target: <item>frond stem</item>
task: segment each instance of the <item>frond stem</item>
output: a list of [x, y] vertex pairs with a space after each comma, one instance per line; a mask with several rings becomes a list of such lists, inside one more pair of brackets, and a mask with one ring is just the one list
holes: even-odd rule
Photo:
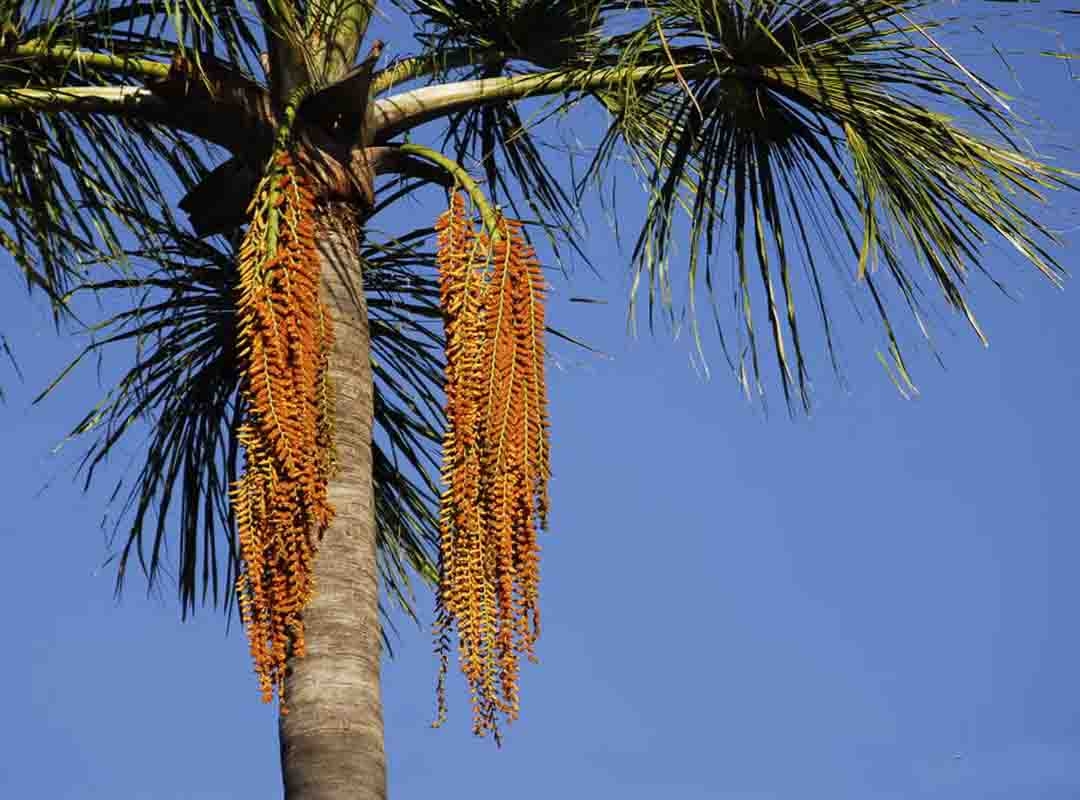
[[147, 79], [166, 79], [170, 72], [170, 64], [151, 60], [85, 50], [72, 46], [31, 42], [15, 46], [10, 52], [13, 57], [76, 68], [87, 67], [99, 70], [135, 76]]
[[59, 87], [51, 89], [0, 89], [0, 112], [18, 112], [23, 111], [46, 112], [66, 111], [119, 113], [146, 107], [161, 111], [167, 110], [166, 104], [149, 89], [131, 86], [107, 86], [103, 87]]
[[769, 77], [770, 69], [737, 65], [717, 65], [709, 61], [689, 64], [671, 64], [636, 67], [608, 67], [597, 69], [559, 70], [530, 75], [477, 79], [419, 88], [376, 101], [372, 108], [372, 129], [377, 132], [377, 139], [383, 141], [392, 136], [467, 107], [490, 103], [572, 92], [614, 88], [629, 83], [671, 83], [705, 76], [762, 78]]
[[437, 150], [420, 145], [411, 143], [401, 145], [397, 148], [403, 155], [411, 155], [431, 162], [450, 173], [454, 178], [469, 195], [479, 211], [485, 227], [492, 241], [497, 241], [500, 237], [497, 213], [488, 201], [478, 183], [471, 177], [466, 169]]
[[406, 58], [391, 65], [377, 74], [372, 83], [371, 92], [373, 97], [388, 91], [397, 85], [446, 70], [475, 65], [483, 65], [509, 59], [511, 55], [500, 49], [482, 49], [463, 47], [434, 52]]

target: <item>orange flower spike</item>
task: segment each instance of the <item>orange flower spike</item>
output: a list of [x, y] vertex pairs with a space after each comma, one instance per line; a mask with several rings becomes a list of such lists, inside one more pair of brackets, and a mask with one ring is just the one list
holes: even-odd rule
[[465, 218], [463, 196], [456, 192], [438, 225], [440, 281], [447, 347], [446, 388], [447, 430], [444, 445], [444, 492], [441, 513], [441, 574], [437, 634], [441, 665], [437, 693], [440, 721], [445, 710], [443, 677], [449, 626], [457, 627], [461, 665], [470, 689], [475, 732], [498, 734], [498, 719], [514, 720], [518, 712], [518, 656], [523, 652], [530, 656], [538, 629], [536, 521], [545, 524], [548, 463], [546, 387], [543, 374], [544, 286], [540, 267], [517, 222], [499, 218], [494, 243]]
[[[248, 416], [241, 435], [246, 457], [245, 472], [232, 491], [243, 567], [238, 586], [242, 613], [264, 699], [283, 698], [285, 667], [290, 650], [299, 655], [304, 651], [300, 613], [312, 595], [313, 529], [316, 540], [332, 513], [325, 496], [332, 448], [324, 418], [330, 398], [325, 376], [327, 348], [332, 340], [327, 318], [318, 299], [319, 257], [314, 242], [314, 201], [306, 181], [295, 169], [286, 153], [275, 159], [275, 171], [260, 187], [251, 205], [252, 221], [240, 250], [237, 349], [244, 372], [243, 392]], [[278, 244], [273, 257], [265, 251], [268, 214], [277, 213]]]

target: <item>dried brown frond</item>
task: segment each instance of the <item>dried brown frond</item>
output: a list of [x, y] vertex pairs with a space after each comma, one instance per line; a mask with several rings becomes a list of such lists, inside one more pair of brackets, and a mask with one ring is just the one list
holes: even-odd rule
[[285, 713], [284, 688], [286, 660], [290, 652], [303, 656], [304, 642], [301, 612], [314, 593], [312, 565], [317, 542], [333, 513], [327, 498], [327, 484], [333, 463], [330, 408], [331, 396], [326, 367], [333, 332], [319, 296], [320, 267], [314, 236], [314, 199], [308, 184], [287, 155], [280, 155], [260, 185], [250, 209], [251, 221], [239, 254], [238, 349], [243, 375], [242, 390], [249, 410], [239, 437], [245, 451], [245, 471], [232, 490], [243, 568], [237, 583], [240, 606], [264, 700], [271, 701], [276, 691]]
[[548, 422], [544, 368], [544, 283], [540, 267], [517, 222], [500, 218], [493, 241], [477, 228], [460, 193], [454, 193], [449, 210], [438, 220], [438, 253], [447, 351], [446, 384], [447, 429], [445, 434], [441, 520], [441, 575], [436, 632], [441, 660], [437, 725], [446, 716], [444, 683], [452, 628], [457, 627], [460, 663], [471, 694], [476, 734], [497, 733], [499, 717], [512, 721], [519, 712], [518, 679], [520, 654], [534, 659], [534, 645], [539, 632], [537, 528], [546, 527], [549, 466]]

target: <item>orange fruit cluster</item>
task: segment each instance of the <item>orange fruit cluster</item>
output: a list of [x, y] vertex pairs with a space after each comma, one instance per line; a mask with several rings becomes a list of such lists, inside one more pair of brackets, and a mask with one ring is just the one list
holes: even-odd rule
[[246, 418], [238, 434], [245, 451], [245, 471], [232, 489], [232, 502], [237, 522], [242, 568], [237, 583], [240, 608], [264, 701], [271, 701], [276, 691], [285, 713], [284, 688], [286, 661], [290, 653], [303, 656], [304, 640], [301, 613], [313, 594], [313, 563], [316, 544], [333, 513], [327, 498], [327, 484], [333, 464], [327, 360], [332, 338], [329, 318], [319, 296], [320, 266], [314, 231], [315, 202], [308, 184], [286, 155], [280, 155], [257, 190], [250, 212], [251, 221], [239, 253], [238, 354], [243, 376], [241, 389], [246, 406]]
[[515, 720], [519, 710], [518, 676], [520, 655], [534, 659], [534, 645], [539, 632], [537, 529], [546, 527], [549, 468], [548, 416], [544, 364], [544, 282], [540, 266], [517, 221], [499, 218], [494, 237], [477, 229], [460, 192], [454, 193], [448, 211], [438, 220], [438, 261], [446, 341], [446, 429], [443, 457], [444, 491], [441, 504], [440, 581], [436, 630], [441, 664], [438, 692], [438, 725], [445, 716], [445, 678], [451, 630], [456, 627], [460, 663], [470, 689], [475, 733], [498, 735], [498, 720]]

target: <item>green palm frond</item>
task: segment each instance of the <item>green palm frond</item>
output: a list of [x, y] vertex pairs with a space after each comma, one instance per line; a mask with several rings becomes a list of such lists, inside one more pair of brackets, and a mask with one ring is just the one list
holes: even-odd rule
[[[75, 289], [118, 311], [89, 330], [95, 339], [41, 396], [53, 393], [79, 364], [127, 347], [135, 350], [134, 364], [74, 428], [70, 438], [88, 443], [80, 464], [87, 488], [124, 441], [135, 449], [141, 462], [112, 491], [122, 501], [115, 532], [121, 541], [117, 551], [118, 589], [134, 564], [142, 569], [153, 586], [174, 565], [182, 612], [191, 613], [199, 602], [232, 607], [237, 551], [228, 493], [241, 465], [236, 432], [242, 413], [233, 349], [234, 254], [218, 240], [203, 240], [187, 233], [161, 208], [157, 217], [141, 220], [157, 237], [155, 253], [129, 249], [130, 275], [112, 280], [88, 281]], [[364, 246], [375, 386], [374, 480], [377, 535], [386, 620], [393, 607], [415, 617], [412, 580], [431, 583], [436, 579], [438, 453], [442, 437], [442, 342], [433, 254], [416, 245], [432, 231], [426, 229], [387, 242], [371, 241]]]
[[55, 42], [78, 42], [82, 47], [126, 54], [171, 54], [179, 49], [189, 51], [196, 60], [204, 56], [232, 63], [235, 69], [245, 69], [251, 74], [260, 48], [259, 32], [252, 22], [251, 6], [241, 0], [166, 0], [160, 3], [141, 0], [64, 0], [58, 3], [34, 0], [22, 4], [21, 17], [14, 25], [21, 41]]
[[437, 277], [434, 270], [434, 254], [419, 246], [432, 235], [427, 227], [387, 241], [368, 241], [364, 256], [375, 392], [374, 478], [381, 577], [388, 594], [398, 607], [415, 618], [409, 575], [416, 574], [430, 586], [437, 580], [439, 462], [444, 426], [442, 406], [443, 346]]
[[84, 266], [120, 257], [124, 238], [143, 235], [137, 221], [165, 191], [167, 174], [183, 185], [192, 185], [204, 171], [202, 155], [181, 135], [138, 121], [64, 114], [45, 116], [26, 112], [0, 115], [0, 245], [10, 252], [32, 285], [47, 290], [56, 300], [70, 288]]
[[[13, 255], [31, 285], [46, 290], [56, 301], [81, 279], [82, 266], [121, 258], [121, 241], [142, 236], [141, 219], [153, 216], [158, 199], [180, 187], [189, 188], [206, 172], [203, 152], [186, 135], [135, 117], [104, 117], [73, 113], [41, 114], [28, 110], [0, 114], [0, 244]], [[122, 58], [37, 58], [14, 51], [0, 61], [0, 97], [13, 89], [133, 85], [136, 76], [126, 74]], [[104, 12], [100, 9], [64, 6], [54, 17], [29, 28], [35, 48], [43, 52], [84, 39], [110, 45], [108, 25], [85, 31], [82, 25]], [[144, 34], [130, 34], [127, 39], [144, 41], [137, 54], [160, 54], [160, 48]]]
[[[712, 300], [725, 343], [735, 341], [735, 366], [746, 387], [762, 388], [760, 319], [764, 319], [786, 397], [810, 404], [803, 318], [796, 313], [797, 283], [808, 284], [831, 352], [833, 335], [821, 270], [835, 250], [850, 263], [850, 276], [865, 285], [870, 305], [884, 329], [892, 362], [903, 383], [911, 383], [884, 292], [891, 283], [922, 327], [928, 283], [981, 334], [965, 296], [970, 271], [982, 269], [981, 251], [991, 240], [1003, 241], [1052, 280], [1059, 281], [1064, 272], [1045, 248], [1055, 237], [1024, 209], [1024, 203], [1041, 201], [1045, 191], [1066, 186], [1070, 176], [1022, 152], [1012, 135], [1020, 124], [998, 91], [959, 63], [936, 39], [932, 24], [915, 21], [923, 0], [825, 2], [821, 0], [659, 0], [647, 3], [652, 20], [627, 37], [623, 50], [624, 66], [676, 65], [680, 80], [665, 86], [637, 85], [600, 97], [615, 118], [594, 169], [601, 169], [617, 142], [626, 142], [650, 190], [649, 209], [635, 249], [636, 279], [649, 282], [650, 320], [655, 299], [669, 307], [673, 292], [670, 264], [676, 241], [687, 254], [691, 311], [701, 282]], [[734, 251], [733, 314], [738, 323], [725, 337], [715, 292], [717, 254]], [[719, 243], [723, 233], [732, 235], [733, 249]]]
[[601, 33], [601, 12], [605, 3], [600, 0], [434, 0], [415, 0], [411, 4], [414, 18], [421, 26], [417, 38], [428, 50], [439, 50], [448, 47], [465, 47], [477, 50], [495, 50], [506, 54], [509, 58], [528, 61], [540, 67], [554, 68], [588, 63], [598, 55], [603, 40]]
[[152, 252], [138, 248], [125, 253], [133, 265], [129, 276], [111, 280], [86, 281], [73, 294], [92, 294], [99, 303], [121, 309], [88, 330], [94, 339], [41, 396], [48, 396], [83, 361], [134, 349], [133, 365], [73, 429], [69, 438], [88, 442], [80, 467], [87, 489], [100, 469], [131, 436], [147, 436], [137, 446], [143, 461], [131, 478], [124, 474], [112, 494], [123, 499], [115, 533], [123, 537], [117, 560], [118, 591], [134, 559], [153, 585], [167, 565], [167, 535], [175, 525], [177, 584], [182, 612], [187, 615], [200, 600], [230, 604], [237, 565], [233, 536], [221, 534], [234, 528], [227, 492], [237, 475], [239, 455], [236, 430], [241, 415], [234, 355], [233, 261], [224, 251], [183, 232], [166, 212], [141, 220], [147, 232], [157, 235]]

